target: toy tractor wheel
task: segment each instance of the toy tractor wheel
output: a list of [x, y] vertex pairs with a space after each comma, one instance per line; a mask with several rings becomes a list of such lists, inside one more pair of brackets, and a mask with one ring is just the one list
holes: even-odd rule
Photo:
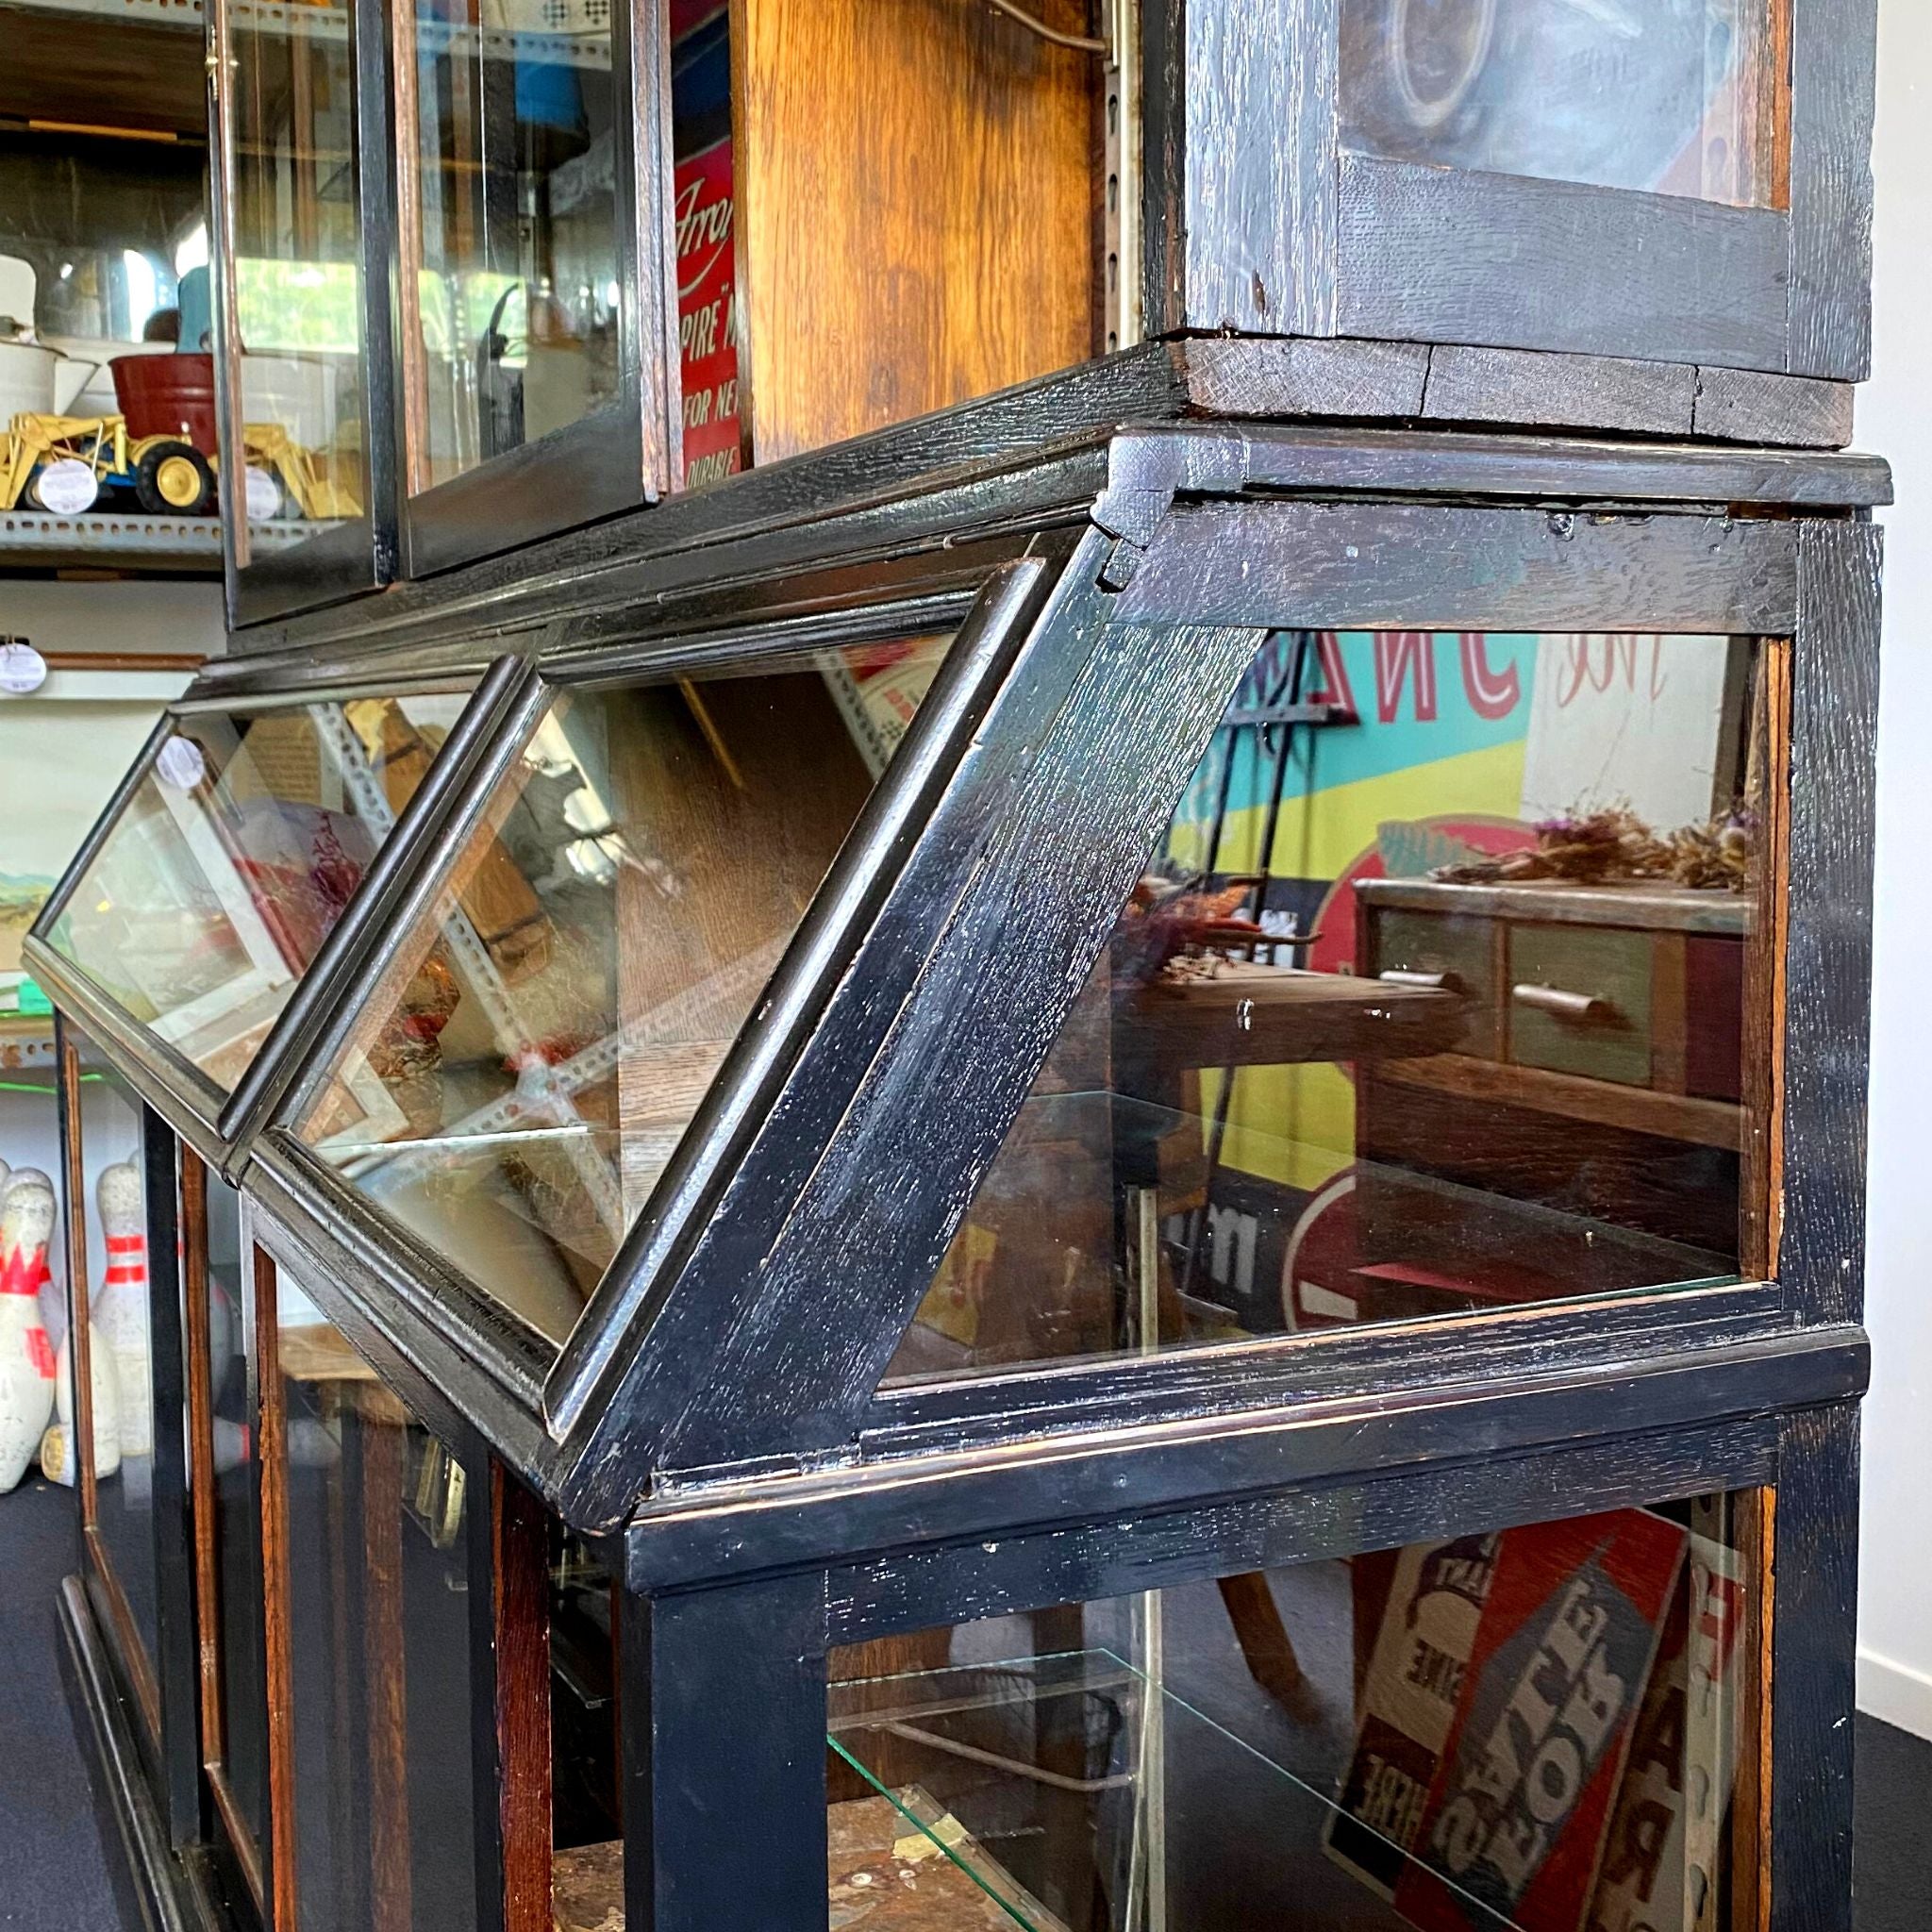
[[208, 512], [215, 495], [215, 480], [208, 460], [185, 441], [166, 440], [152, 444], [142, 453], [136, 465], [134, 481], [136, 496], [142, 508], [154, 514], [194, 516]]

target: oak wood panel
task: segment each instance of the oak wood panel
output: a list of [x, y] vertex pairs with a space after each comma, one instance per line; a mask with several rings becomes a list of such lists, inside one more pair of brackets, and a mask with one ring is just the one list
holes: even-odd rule
[[1334, 125], [1338, 87], [1338, 53], [1333, 0], [1219, 0], [1210, 5], [1163, 0], [1150, 8], [1167, 86], [1180, 96], [1166, 110], [1175, 121], [1148, 164], [1158, 192], [1150, 226], [1150, 270], [1167, 284], [1150, 291], [1149, 313], [1158, 327], [1331, 335], [1336, 331], [1337, 291], [1334, 264], [1338, 213]]
[[502, 1858], [504, 1932], [545, 1932], [551, 1918], [552, 1876], [550, 1655], [548, 1520], [541, 1504], [494, 1459], [491, 1465], [491, 1575], [497, 1780]]
[[260, 1494], [265, 1632], [265, 1675], [270, 1764], [270, 1882], [272, 1932], [296, 1932], [296, 1803], [292, 1678], [289, 1598], [290, 1586], [285, 1394], [277, 1343], [276, 1263], [266, 1250], [257, 1245], [252, 1256], [261, 1434]]
[[81, 1132], [82, 1118], [79, 1051], [62, 1025], [61, 1036], [60, 1093], [63, 1197], [66, 1224], [72, 1374], [74, 1377], [75, 1454], [83, 1530], [92, 1531], [97, 1523], [97, 1493], [93, 1444], [91, 1316], [92, 1289], [87, 1275], [86, 1195]]
[[1870, 149], [1875, 108], [1877, 0], [1794, 0], [1790, 44], [1791, 126], [1789, 267], [1789, 349], [1782, 366], [1794, 375], [1861, 380], [1870, 373], [1874, 189]]
[[1427, 421], [1487, 421], [1496, 414], [1499, 398], [1507, 394], [1512, 415], [1545, 425], [1684, 435], [1691, 430], [1698, 371], [1681, 363], [1439, 343], [1430, 353], [1426, 389], [1420, 414]]
[[408, 1932], [412, 1924], [407, 1693], [402, 1532], [406, 1429], [387, 1399], [365, 1407], [360, 1387], [347, 1403], [360, 1438], [361, 1491], [363, 1657], [370, 1785], [368, 1805], [370, 1896], [375, 1932]]
[[1745, 946], [1741, 1008], [1744, 1030], [1740, 1061], [1746, 1134], [1740, 1153], [1740, 1267], [1749, 1274], [1770, 1277], [1777, 1269], [1783, 1224], [1784, 1074], [1787, 1029], [1787, 958], [1790, 907], [1789, 875], [1790, 819], [1791, 646], [1773, 639], [1761, 645], [1753, 697], [1752, 741], [1747, 766], [1747, 791], [1761, 814], [1760, 853], [1753, 891], [1765, 914]]
[[[1051, 45], [987, 8], [947, 0], [736, 0], [732, 9], [741, 298], [748, 337], [753, 455], [761, 463], [996, 391], [1087, 358], [1095, 345], [1093, 98], [1100, 73], [1095, 56]], [[1074, 0], [1035, 0], [1035, 10], [1052, 26], [1085, 33], [1086, 10]]]

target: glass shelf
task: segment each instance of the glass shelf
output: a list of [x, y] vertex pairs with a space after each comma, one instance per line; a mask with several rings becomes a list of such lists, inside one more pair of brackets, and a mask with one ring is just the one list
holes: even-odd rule
[[[1186, 1924], [1319, 1925], [1326, 1932], [1390, 1932], [1420, 1923], [1498, 1932], [1517, 1924], [1347, 1812], [1289, 1760], [1292, 1752], [1251, 1741], [1110, 1650], [1091, 1649], [832, 1685], [828, 1737], [834, 1753], [895, 1807], [912, 1836], [941, 1853], [1026, 1932], [1143, 1932]], [[1232, 1832], [1247, 1833], [1250, 1853], [1240, 1873], [1248, 1902], [1240, 1918], [1195, 1916], [1228, 1882], [1212, 1870]], [[1083, 1904], [1069, 1922], [1067, 1883], [1076, 1870]]]

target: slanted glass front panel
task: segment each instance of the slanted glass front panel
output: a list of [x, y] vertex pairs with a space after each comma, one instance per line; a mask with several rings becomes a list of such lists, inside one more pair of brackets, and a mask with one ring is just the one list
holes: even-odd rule
[[1650, 1510], [1629, 1509], [989, 1620], [835, 1652], [830, 1661], [830, 1890], [833, 1924], [1025, 1927], [1030, 1932], [1158, 1932], [1158, 1927], [1295, 1927], [1301, 1932], [1739, 1932], [1757, 1925], [1758, 1591], [1758, 1497], [1717, 1497]]
[[67, 902], [49, 941], [122, 1008], [225, 1092], [235, 1085], [338, 920], [463, 706], [463, 693], [442, 692], [303, 706], [272, 711], [182, 716]]
[[[242, 7], [230, 2], [234, 174], [226, 191], [235, 222], [238, 364], [247, 464], [242, 509], [249, 524], [293, 518], [322, 527], [369, 512], [370, 490], [355, 71], [346, 9], [327, 6]], [[172, 433], [200, 418], [157, 396], [151, 426], [128, 420], [135, 434]], [[184, 285], [182, 349], [200, 349], [207, 303], [192, 314]], [[212, 389], [197, 402], [212, 429]], [[191, 437], [204, 456], [213, 455], [213, 441]], [[161, 487], [183, 472], [158, 472]], [[225, 458], [224, 478], [236, 475], [236, 465]]]
[[475, 1787], [467, 1513], [489, 1500], [470, 1493], [463, 1468], [282, 1272], [276, 1284], [277, 1332], [288, 1510], [287, 1607], [293, 1783], [295, 1921], [300, 1932], [472, 1932], [485, 1915], [477, 1892], [474, 1831], [495, 1796]]
[[497, 791], [428, 921], [392, 961], [299, 1132], [321, 1158], [537, 1331], [559, 1344], [652, 1191], [924, 693], [949, 640], [933, 637], [762, 663], [757, 669], [561, 695]]
[[1788, 0], [1341, 0], [1341, 113], [1344, 146], [1396, 160], [1671, 194], [1740, 206], [1781, 206], [1787, 186], [1779, 162], [1780, 25], [1788, 24]]
[[[142, 1147], [142, 1108], [138, 1096], [90, 1043], [80, 1043], [79, 1139], [84, 1187], [85, 1263], [76, 1282], [87, 1284], [92, 1422], [91, 1453], [94, 1478], [93, 1531], [141, 1650], [151, 1670], [159, 1647], [154, 1472], [156, 1429], [148, 1224]], [[77, 1426], [70, 1390], [61, 1405], [71, 1426]]]
[[1742, 1024], [1760, 878], [1756, 653], [1726, 637], [1402, 633], [1277, 633], [1231, 702], [891, 1366], [893, 1382], [1736, 1277], [1746, 1241], [1740, 1152], [1750, 1145]]
[[580, 420], [621, 397], [620, 308], [626, 274], [619, 251], [620, 158], [614, 117], [632, 108], [613, 97], [611, 9], [605, 0], [501, 0], [481, 9], [417, 0], [412, 12], [414, 127], [403, 127], [416, 203], [406, 233], [417, 236], [413, 319], [405, 308], [405, 351], [416, 360], [411, 398], [409, 489], [418, 493]]

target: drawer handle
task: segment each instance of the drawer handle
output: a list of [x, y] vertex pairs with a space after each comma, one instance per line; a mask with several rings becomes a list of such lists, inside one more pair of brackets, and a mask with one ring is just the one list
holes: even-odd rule
[[1619, 1017], [1614, 1004], [1599, 997], [1538, 984], [1517, 984], [1512, 989], [1511, 997], [1515, 1003], [1563, 1020], [1578, 1023], [1609, 1024]]
[[1465, 990], [1461, 978], [1454, 973], [1430, 973], [1402, 969], [1389, 969], [1379, 972], [1378, 978], [1381, 983], [1417, 990], [1460, 993]]

